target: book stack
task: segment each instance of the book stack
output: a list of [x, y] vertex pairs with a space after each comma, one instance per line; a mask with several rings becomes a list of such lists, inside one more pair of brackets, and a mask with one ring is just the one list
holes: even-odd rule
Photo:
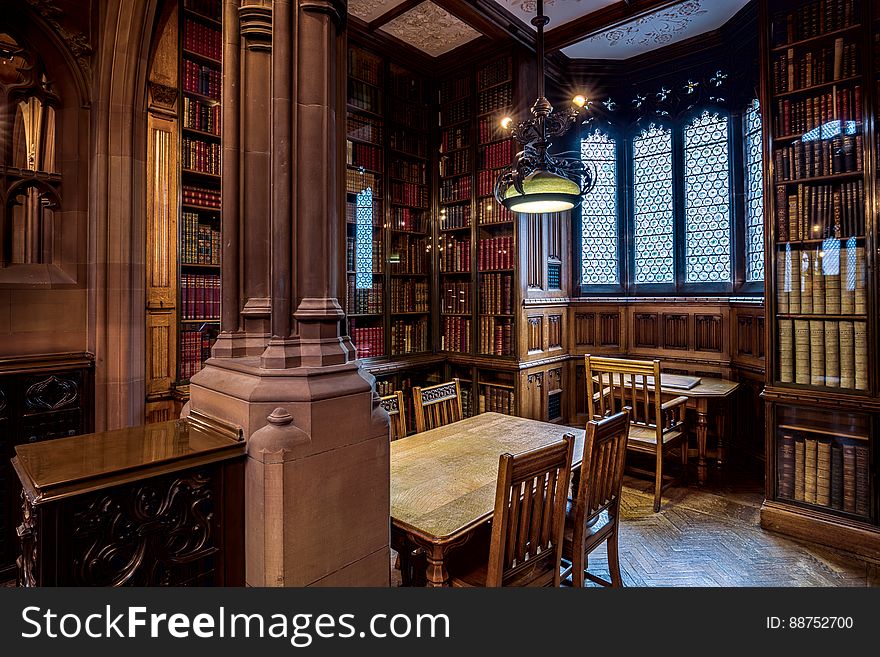
[[492, 114], [479, 118], [477, 126], [478, 143], [483, 144], [487, 144], [503, 140], [507, 140], [510, 138], [506, 130], [503, 129], [498, 119]]
[[480, 278], [480, 314], [513, 314], [513, 278], [511, 274], [483, 274]]
[[501, 318], [494, 316], [480, 316], [479, 324], [480, 353], [488, 355], [501, 356], [509, 356], [513, 354], [513, 318]]
[[463, 149], [470, 145], [470, 128], [467, 126], [456, 126], [441, 130], [441, 153], [449, 153], [454, 150]]
[[214, 29], [194, 20], [187, 18], [184, 22], [183, 49], [188, 51], [219, 62], [222, 57], [222, 34], [220, 30]]
[[381, 122], [371, 117], [354, 114], [348, 114], [346, 122], [347, 137], [374, 144], [381, 145], [383, 137], [383, 131]]
[[422, 83], [403, 68], [392, 64], [390, 68], [390, 74], [389, 78], [390, 86], [390, 92], [399, 99], [414, 103], [422, 103], [424, 97]]
[[[479, 165], [480, 169], [497, 169], [505, 167], [510, 163], [514, 153], [513, 140], [497, 141], [480, 147], [479, 158]], [[488, 194], [492, 193], [490, 184], [490, 190]]]
[[503, 223], [512, 222], [514, 219], [514, 213], [493, 199], [483, 199], [478, 206], [478, 220], [481, 225], [497, 223]]
[[428, 312], [430, 304], [428, 285], [427, 281], [419, 281], [397, 278], [391, 279], [391, 307], [393, 313], [414, 312]]
[[778, 186], [776, 194], [776, 211], [777, 237], [780, 242], [840, 237], [863, 236], [865, 231], [864, 198], [863, 180], [833, 185], [809, 185], [799, 184], [795, 187]]
[[220, 137], [221, 131], [220, 126], [221, 106], [218, 104], [208, 104], [200, 100], [192, 98], [188, 96], [183, 96], [183, 110], [182, 119], [184, 127], [190, 129], [197, 130], [215, 135]]
[[448, 230], [469, 227], [471, 224], [471, 209], [470, 205], [454, 205], [442, 208], [440, 212], [440, 226], [441, 230]]
[[422, 318], [414, 321], [402, 320], [391, 321], [391, 349], [392, 355], [399, 355], [424, 352], [428, 350], [428, 325], [427, 318]]
[[383, 282], [379, 280], [374, 281], [372, 288], [357, 288], [354, 276], [349, 276], [348, 283], [346, 313], [351, 315], [366, 314], [381, 314], [383, 306]]
[[382, 379], [376, 378], [376, 392], [381, 396], [388, 396], [395, 393], [395, 388], [393, 380]]
[[477, 87], [482, 90], [510, 80], [511, 74], [511, 60], [508, 58], [498, 58], [477, 70], [476, 75]]
[[802, 432], [783, 427], [778, 442], [777, 488], [779, 497], [824, 507], [864, 517], [870, 515], [870, 474], [868, 445], [866, 441], [837, 438], [822, 438], [806, 431]]
[[388, 104], [388, 118], [391, 122], [399, 124], [412, 130], [425, 131], [429, 129], [429, 125], [428, 114], [424, 105], [416, 105], [396, 100]]
[[380, 147], [372, 145], [349, 141], [347, 141], [347, 165], [357, 167], [363, 167], [372, 171], [383, 171], [382, 155], [382, 151]]
[[456, 176], [470, 173], [471, 169], [471, 154], [470, 150], [461, 149], [440, 157], [440, 176]]
[[221, 196], [219, 191], [197, 186], [187, 184], [183, 184], [182, 189], [182, 198], [184, 204], [208, 209], [220, 209], [221, 205]]
[[188, 379], [203, 368], [205, 360], [210, 356], [211, 338], [211, 332], [198, 330], [185, 330], [180, 332], [180, 353], [179, 375], [181, 379]]
[[867, 325], [865, 321], [779, 319], [779, 374], [780, 382], [860, 390], [868, 390], [868, 358]]
[[187, 170], [215, 175], [220, 175], [221, 169], [220, 157], [221, 145], [217, 142], [210, 142], [186, 137], [181, 140], [183, 168]]
[[219, 101], [221, 97], [222, 76], [220, 71], [212, 66], [202, 65], [184, 58], [183, 63], [182, 85], [184, 92], [195, 93]]
[[513, 236], [503, 236], [493, 238], [481, 239], [478, 244], [478, 269], [481, 271], [508, 269], [513, 269], [514, 265]]
[[513, 102], [513, 89], [511, 83], [501, 84], [480, 92], [477, 101], [477, 110], [478, 114], [482, 114], [500, 112], [509, 108]]
[[471, 286], [470, 282], [447, 280], [441, 283], [441, 312], [445, 314], [460, 315], [470, 314], [471, 310], [470, 300], [471, 292]]
[[391, 226], [393, 230], [402, 232], [423, 233], [427, 232], [427, 218], [425, 213], [412, 208], [396, 206], [391, 209]]
[[185, 264], [201, 264], [220, 265], [221, 246], [220, 231], [210, 226], [199, 223], [199, 214], [194, 212], [183, 212], [181, 216], [182, 223], [181, 236], [181, 261]]
[[840, 30], [851, 26], [857, 23], [859, 18], [859, 4], [857, 0], [814, 0], [810, 2], [800, 4], [795, 10], [774, 17], [772, 24], [772, 45], [778, 46], [818, 36], [825, 33]]
[[395, 235], [393, 242], [391, 258], [393, 274], [404, 274], [419, 275], [428, 273], [427, 242], [426, 238], [418, 238], [405, 234]]
[[395, 128], [389, 131], [389, 145], [391, 149], [405, 154], [423, 158], [427, 158], [427, 140], [422, 136], [412, 134], [407, 128]]
[[817, 139], [806, 141], [797, 141], [774, 152], [774, 159], [776, 182], [807, 180], [811, 178], [862, 171], [863, 165], [863, 137], [859, 134], [851, 135], [839, 134], [827, 139]]
[[188, 274], [181, 274], [181, 309], [183, 319], [198, 320], [218, 320], [220, 313], [220, 275]]
[[781, 136], [803, 134], [803, 140], [826, 139], [842, 133], [853, 134], [861, 129], [862, 117], [862, 86], [857, 84], [852, 87], [835, 87], [830, 91], [799, 99], [781, 98], [777, 100], [777, 112], [774, 118], [776, 131]]
[[375, 114], [381, 114], [381, 90], [377, 87], [372, 86], [368, 83], [350, 77], [348, 81], [348, 104], [352, 107]]
[[822, 248], [800, 249], [789, 246], [777, 253], [777, 310], [780, 315], [866, 315], [866, 273], [865, 250], [853, 237], [845, 242], [827, 239]]
[[471, 271], [470, 260], [470, 242], [467, 240], [447, 239], [444, 243], [439, 255], [440, 265], [441, 272], [467, 272]]
[[372, 195], [374, 199], [382, 196], [381, 189], [381, 178], [372, 173], [359, 170], [349, 169], [346, 172], [346, 194], [357, 195], [368, 189], [372, 190]]
[[479, 412], [493, 412], [511, 415], [515, 413], [514, 393], [511, 389], [487, 385], [482, 385], [479, 398]]
[[464, 176], [455, 178], [442, 180], [440, 184], [440, 202], [444, 204], [470, 200], [472, 192], [471, 181], [471, 176]]
[[446, 103], [441, 106], [441, 124], [445, 126], [449, 126], [453, 124], [462, 122], [469, 119], [471, 115], [471, 103], [469, 97], [463, 97]]
[[789, 48], [783, 53], [775, 57], [773, 63], [773, 77], [774, 93], [785, 93], [809, 88], [818, 85], [846, 79], [856, 76], [858, 67], [859, 49], [857, 43], [845, 43], [841, 37], [836, 39], [833, 46], [826, 46], [805, 51], [797, 51], [793, 48]]
[[471, 345], [471, 319], [466, 317], [451, 317], [447, 316], [443, 318], [441, 340], [441, 350], [466, 353], [470, 351]]
[[391, 180], [391, 202], [411, 207], [426, 209], [428, 206], [428, 191], [427, 186], [420, 184]]
[[441, 102], [446, 102], [464, 97], [470, 95], [470, 79], [466, 77], [448, 80], [443, 80], [440, 84], [439, 94]]
[[[381, 325], [377, 327], [359, 328], [352, 327], [351, 336], [357, 350], [357, 358], [368, 358], [382, 356], [384, 355], [384, 329]], [[392, 394], [379, 392], [379, 394]]]
[[418, 162], [401, 159], [392, 159], [390, 171], [392, 177], [403, 181], [412, 183], [425, 184], [426, 166], [424, 162]]
[[381, 83], [382, 61], [379, 57], [372, 55], [358, 48], [349, 48], [348, 53], [348, 75], [359, 80], [378, 87]]

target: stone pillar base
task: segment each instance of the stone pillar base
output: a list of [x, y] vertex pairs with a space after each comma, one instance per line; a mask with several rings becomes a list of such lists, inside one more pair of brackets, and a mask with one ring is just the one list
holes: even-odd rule
[[246, 469], [246, 582], [252, 586], [298, 586], [321, 585], [388, 586], [389, 580], [390, 450], [388, 417], [372, 391], [372, 376], [353, 363], [315, 368], [263, 369], [257, 356], [237, 359], [212, 358], [190, 382], [191, 407], [208, 416], [218, 417], [241, 426], [248, 441], [248, 459]]

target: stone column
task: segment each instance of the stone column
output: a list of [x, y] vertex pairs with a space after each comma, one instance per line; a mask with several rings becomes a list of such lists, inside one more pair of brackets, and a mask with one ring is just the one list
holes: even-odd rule
[[[205, 368], [191, 379], [190, 413], [216, 417], [242, 426], [249, 445], [246, 480], [247, 584], [257, 586], [388, 585], [389, 579], [389, 433], [387, 414], [378, 406], [373, 377], [359, 369], [349, 338], [342, 333], [344, 314], [336, 298], [338, 260], [344, 256], [338, 244], [340, 183], [338, 175], [339, 141], [337, 111], [344, 111], [337, 90], [345, 65], [339, 54], [346, 9], [344, 0], [272, 0], [272, 46], [270, 167], [271, 171], [269, 251], [271, 336], [258, 356], [255, 349], [215, 349]], [[251, 268], [249, 252], [240, 249], [236, 263], [243, 278]], [[238, 180], [248, 180], [249, 158], [240, 158]], [[224, 87], [247, 83], [231, 79], [235, 70], [225, 68]], [[239, 222], [238, 236], [250, 227]], [[224, 123], [224, 145], [227, 131], [235, 128]], [[249, 76], [247, 67], [241, 66], [242, 76]], [[228, 192], [224, 176], [224, 199]]]

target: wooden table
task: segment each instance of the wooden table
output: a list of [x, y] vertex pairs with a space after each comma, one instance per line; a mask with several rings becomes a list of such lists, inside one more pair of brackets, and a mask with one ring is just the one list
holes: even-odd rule
[[474, 530], [493, 516], [499, 456], [505, 452], [514, 454], [544, 446], [560, 440], [565, 433], [574, 433], [573, 467], [578, 467], [582, 459], [585, 430], [493, 413], [485, 413], [449, 425], [391, 442], [391, 509], [392, 543], [404, 559], [415, 546], [424, 550], [427, 560], [426, 574], [428, 586], [448, 586], [446, 559], [451, 549], [466, 542]]
[[[720, 378], [698, 377], [701, 381], [691, 389], [669, 385], [683, 380], [695, 378], [670, 374], [661, 374], [661, 397], [668, 398], [683, 396], [688, 398], [687, 407], [693, 408], [697, 415], [696, 433], [698, 444], [698, 479], [700, 484], [705, 483], [707, 472], [707, 441], [709, 421], [709, 404], [718, 402], [720, 412], [716, 414], [716, 429], [718, 441], [717, 454], [717, 465], [721, 465], [725, 457], [724, 436], [727, 416], [729, 416], [731, 395], [738, 389], [740, 383]], [[629, 379], [625, 377], [625, 386], [630, 387]]]

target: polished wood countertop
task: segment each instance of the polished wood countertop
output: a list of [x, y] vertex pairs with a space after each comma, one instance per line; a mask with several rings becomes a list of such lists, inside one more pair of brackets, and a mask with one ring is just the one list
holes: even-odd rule
[[245, 455], [245, 444], [233, 429], [183, 419], [143, 425], [107, 432], [69, 437], [16, 446], [13, 464], [26, 493], [34, 504], [149, 477]]

